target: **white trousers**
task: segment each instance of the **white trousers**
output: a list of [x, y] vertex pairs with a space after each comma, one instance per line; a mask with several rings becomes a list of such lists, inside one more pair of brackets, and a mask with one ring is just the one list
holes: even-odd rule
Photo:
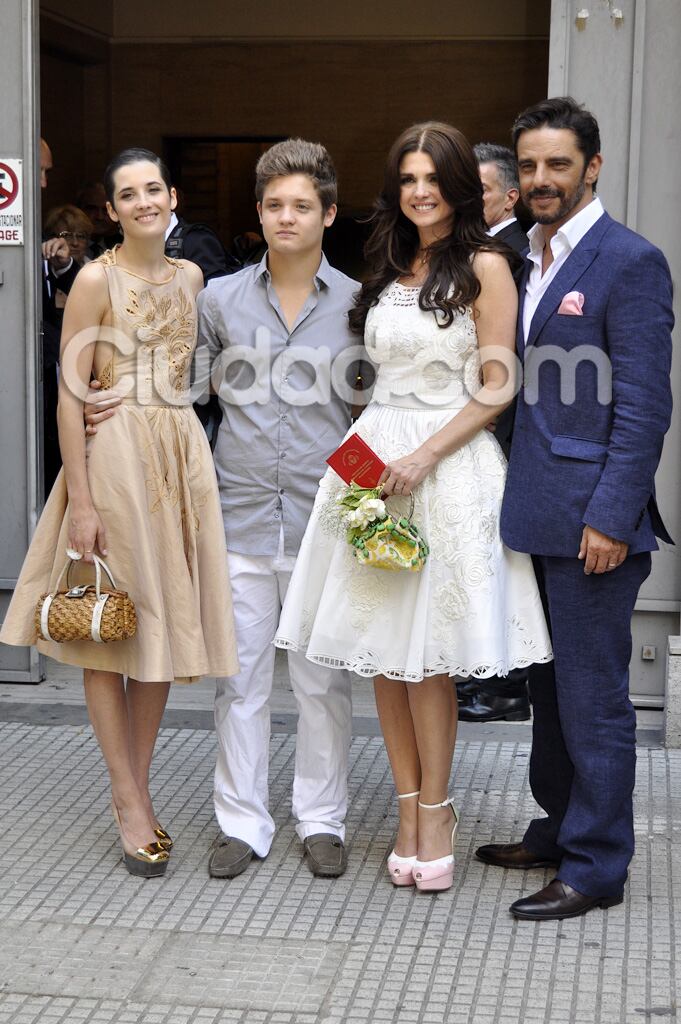
[[[268, 783], [270, 720], [269, 701], [273, 683], [275, 650], [273, 642], [295, 558], [284, 556], [281, 547], [278, 556], [249, 556], [229, 552], [229, 565], [240, 668], [239, 675], [217, 679], [215, 718], [218, 748], [214, 790], [215, 813], [223, 834], [246, 841], [260, 857], [269, 853], [275, 825], [268, 809]], [[308, 663], [303, 653], [288, 652], [289, 674], [299, 713], [292, 804], [300, 840], [319, 832], [332, 833], [344, 839], [349, 749], [351, 738], [351, 682], [348, 672]]]

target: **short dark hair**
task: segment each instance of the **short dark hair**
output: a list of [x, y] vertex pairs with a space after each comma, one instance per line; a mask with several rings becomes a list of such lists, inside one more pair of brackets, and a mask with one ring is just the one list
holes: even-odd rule
[[113, 205], [113, 201], [115, 190], [114, 175], [121, 167], [140, 162], [150, 162], [156, 165], [166, 186], [170, 190], [172, 183], [169, 170], [161, 158], [153, 152], [147, 149], [139, 147], [131, 147], [120, 152], [113, 158], [105, 170], [103, 183], [108, 201]]
[[571, 130], [575, 135], [578, 147], [584, 156], [586, 166], [593, 157], [600, 152], [600, 136], [598, 124], [594, 115], [569, 96], [546, 99], [528, 108], [517, 117], [513, 125], [511, 134], [516, 154], [520, 135], [524, 132], [542, 127]]
[[494, 163], [498, 169], [500, 181], [505, 190], [514, 189], [519, 190], [519, 184], [517, 162], [515, 155], [509, 147], [497, 144], [484, 142], [474, 145], [474, 152], [479, 164], [488, 163]]
[[265, 190], [270, 181], [278, 177], [300, 174], [308, 176], [311, 180], [321, 203], [324, 213], [337, 202], [337, 177], [335, 167], [330, 155], [323, 145], [298, 138], [289, 138], [274, 145], [262, 154], [256, 165], [256, 175], [255, 194], [258, 202], [262, 202]]

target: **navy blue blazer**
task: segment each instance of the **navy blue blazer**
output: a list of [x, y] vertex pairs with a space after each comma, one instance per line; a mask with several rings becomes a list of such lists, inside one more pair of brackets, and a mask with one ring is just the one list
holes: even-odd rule
[[[573, 250], [544, 294], [534, 314], [526, 345], [523, 330], [525, 287], [532, 264], [527, 260], [520, 288], [517, 346], [525, 375], [519, 396], [501, 519], [501, 538], [513, 550], [554, 557], [576, 557], [585, 523], [629, 545], [631, 554], [658, 549], [656, 536], [671, 542], [654, 501], [654, 477], [671, 417], [672, 401], [670, 384], [672, 312], [672, 286], [668, 265], [660, 250], [604, 213]], [[584, 294], [583, 316], [557, 312], [565, 294], [573, 290]]]

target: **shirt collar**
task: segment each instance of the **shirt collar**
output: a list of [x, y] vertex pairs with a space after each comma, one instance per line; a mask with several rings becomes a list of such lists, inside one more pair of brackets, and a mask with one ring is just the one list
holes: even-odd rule
[[[562, 248], [572, 251], [603, 214], [604, 210], [600, 198], [595, 197], [589, 204], [572, 217], [568, 219], [556, 233], [552, 240], [552, 251], [554, 248], [553, 242], [557, 240]], [[544, 245], [544, 237], [541, 224], [536, 224], [528, 231], [528, 238], [530, 246], [530, 258], [536, 257], [542, 252]]]
[[517, 218], [513, 216], [500, 222], [488, 229], [487, 234], [490, 236], [495, 236], [502, 230], [508, 226], [516, 222]]
[[165, 235], [166, 241], [170, 235], [177, 225], [178, 223], [178, 218], [174, 211], [172, 210], [169, 224]]
[[269, 272], [267, 264], [267, 253], [265, 253], [262, 258], [257, 267], [255, 271], [255, 280], [259, 279], [261, 276], [265, 275], [269, 280]]
[[[326, 287], [330, 287], [332, 280], [332, 270], [323, 252], [322, 252], [320, 264], [315, 275], [315, 283], [322, 282]], [[267, 253], [265, 253], [256, 270], [255, 275], [256, 280], [265, 275], [268, 281], [270, 280], [270, 274], [267, 263]]]
[[315, 277], [325, 285], [325, 286], [330, 287], [332, 283], [332, 270], [323, 252], [322, 253], [320, 264]]

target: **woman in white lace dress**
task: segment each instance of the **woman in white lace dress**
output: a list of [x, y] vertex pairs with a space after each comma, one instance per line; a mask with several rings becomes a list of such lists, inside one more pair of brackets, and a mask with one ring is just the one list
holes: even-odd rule
[[379, 369], [371, 401], [353, 428], [387, 464], [382, 487], [394, 506], [407, 510], [412, 493], [415, 501], [414, 521], [431, 548], [422, 572], [385, 573], [357, 562], [340, 526], [336, 498], [345, 485], [331, 469], [323, 478], [287, 594], [275, 643], [305, 652], [311, 661], [374, 676], [377, 707], [399, 799], [399, 831], [388, 865], [393, 883], [428, 890], [449, 888], [453, 878], [453, 846], [458, 816], [447, 795], [456, 734], [457, 704], [453, 676], [506, 675], [512, 668], [552, 659], [550, 641], [529, 556], [506, 550], [499, 536], [499, 519], [507, 462], [487, 425], [509, 403], [515, 387], [508, 373], [513, 361], [518, 296], [503, 247], [486, 234], [479, 174], [473, 151], [464, 136], [451, 126], [430, 122], [405, 130], [389, 153], [383, 192], [377, 201], [367, 253], [373, 268], [349, 317], [355, 331], [364, 333], [367, 352]]

